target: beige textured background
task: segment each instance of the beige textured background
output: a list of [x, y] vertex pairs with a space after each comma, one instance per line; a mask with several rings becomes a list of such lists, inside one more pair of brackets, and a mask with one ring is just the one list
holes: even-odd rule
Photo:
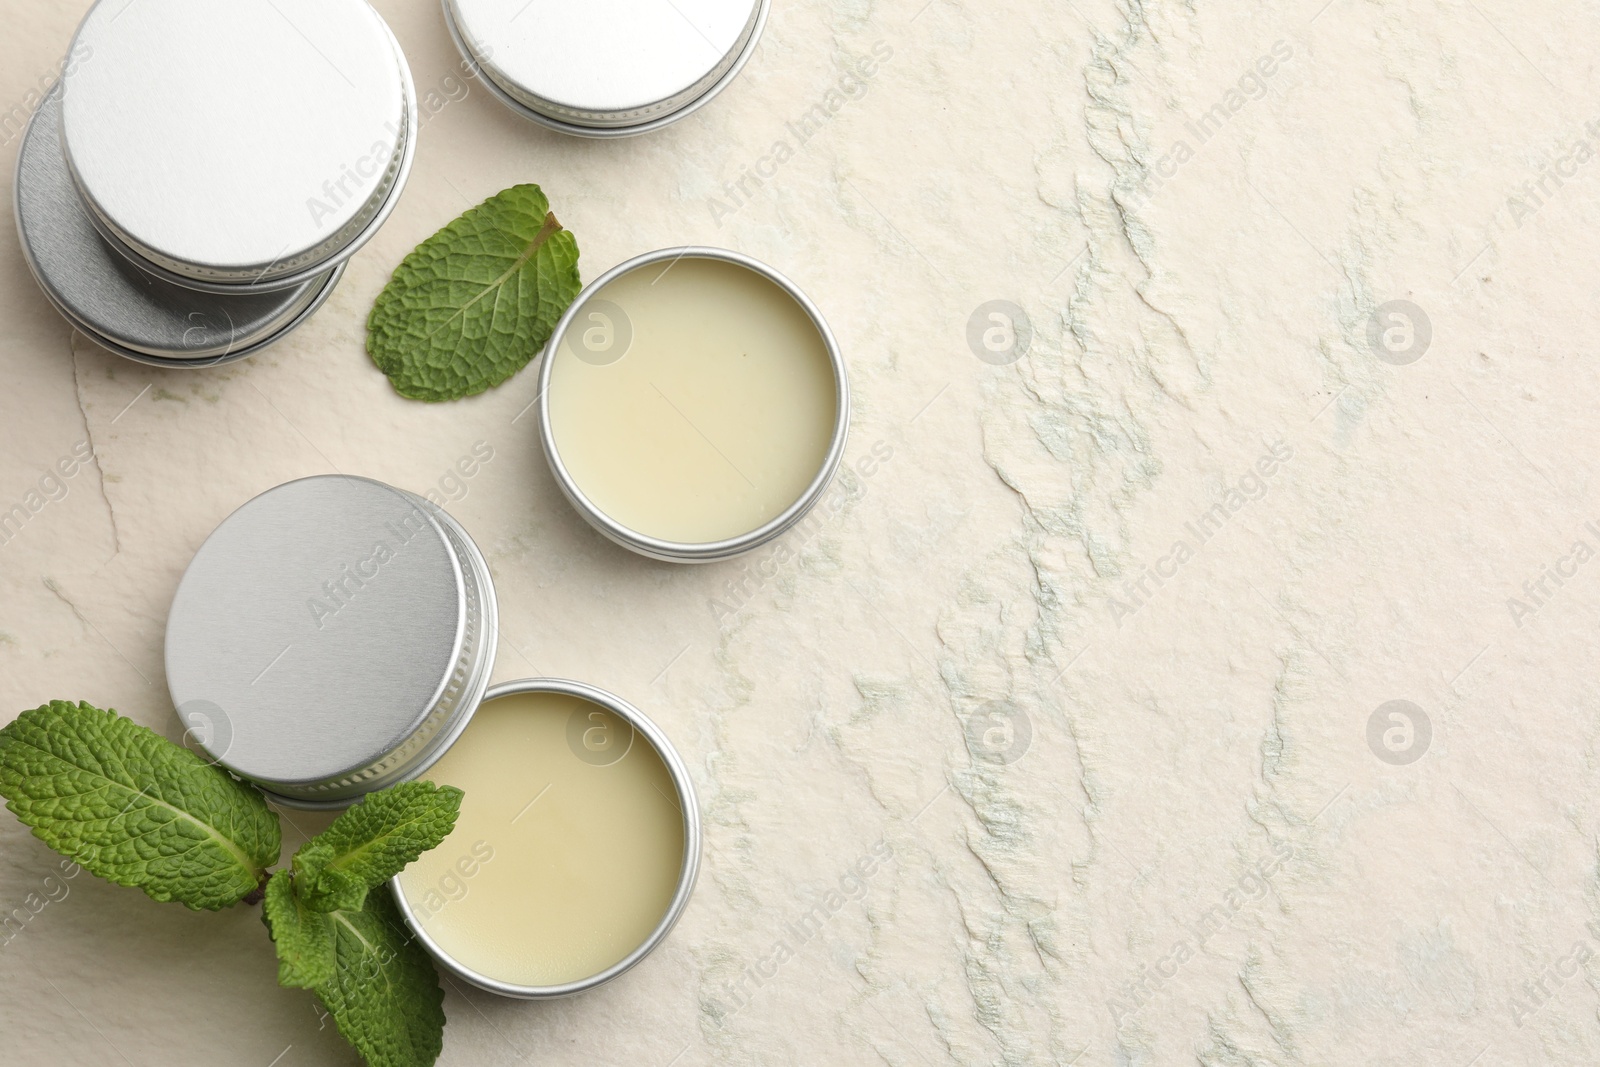
[[[74, 337], [30, 281], [6, 218], [0, 238], [0, 508], [21, 500], [45, 468], [88, 439], [98, 459], [0, 552], [0, 706], [7, 716], [57, 696], [111, 705], [175, 737], [160, 661], [165, 610], [188, 556], [225, 513], [292, 477], [339, 469], [425, 492], [480, 440], [496, 453], [452, 508], [490, 556], [506, 634], [495, 677], [571, 675], [623, 693], [661, 722], [693, 766], [705, 805], [706, 865], [691, 910], [662, 950], [621, 982], [570, 1002], [533, 1006], [451, 987], [444, 1064], [676, 1064], [1535, 1065], [1597, 1062], [1596, 652], [1600, 563], [1570, 563], [1575, 540], [1600, 550], [1592, 361], [1595, 226], [1600, 223], [1595, 4], [1486, 0], [1257, 3], [777, 0], [764, 41], [741, 79], [708, 109], [657, 135], [615, 143], [564, 139], [522, 122], [477, 87], [428, 119], [404, 201], [314, 321], [279, 347], [234, 367], [194, 374], [146, 370]], [[590, 531], [563, 503], [536, 448], [531, 369], [489, 396], [438, 407], [400, 401], [361, 353], [363, 315], [402, 254], [451, 217], [506, 185], [534, 180], [580, 239], [585, 276], [664, 244], [719, 243], [764, 258], [808, 288], [847, 348], [858, 405], [849, 461], [893, 449], [838, 515], [729, 620], [709, 608], [746, 565], [681, 568], [634, 559]], [[305, 993], [276, 988], [271, 948], [251, 908], [199, 916], [81, 876], [0, 949], [0, 1059], [9, 1064], [347, 1064], [355, 1061]], [[5, 0], [0, 101], [7, 108], [56, 63], [85, 4]], [[457, 60], [431, 0], [381, 0], [425, 94], [454, 72]], [[980, 362], [964, 339], [972, 310], [996, 298], [1022, 305], [1035, 328], [1031, 352], [1011, 366]], [[0, 816], [0, 910], [46, 891], [57, 860], [8, 815]], [[1175, 573], [1168, 551], [1277, 441], [1294, 453]], [[1393, 699], [1412, 700], [1431, 721], [1431, 745], [1407, 766], [1380, 760], [1366, 740], [1369, 715]], [[839, 87], [855, 94], [740, 207], [722, 190]], [[1401, 298], [1423, 309], [1433, 342], [1410, 366], [1379, 360], [1366, 336], [1375, 308]], [[965, 725], [996, 699], [1021, 710], [1032, 739], [1012, 763], [974, 758]], [[895, 855], [805, 943], [789, 931], [881, 839]], [[1534, 606], [1522, 588], [1560, 560], [1571, 575]], [[882, 41], [894, 54], [863, 84], [846, 71]], [[1249, 75], [1278, 42], [1290, 55], [1257, 81]], [[1190, 126], [1221, 103], [1203, 143]]]

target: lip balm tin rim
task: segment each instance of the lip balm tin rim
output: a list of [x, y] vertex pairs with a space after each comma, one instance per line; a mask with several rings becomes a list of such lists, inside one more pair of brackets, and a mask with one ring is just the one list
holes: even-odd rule
[[504, 697], [532, 693], [554, 693], [590, 701], [628, 721], [629, 725], [648, 740], [671, 775], [684, 821], [684, 858], [675, 893], [662, 919], [641, 944], [617, 963], [595, 975], [568, 983], [552, 986], [525, 986], [499, 981], [467, 968], [439, 947], [417, 921], [401, 887], [401, 875], [396, 875], [389, 883], [391, 895], [408, 926], [438, 964], [465, 981], [487, 991], [511, 998], [530, 1000], [556, 999], [575, 995], [602, 986], [632, 969], [664, 941], [686, 908], [697, 880], [702, 844], [701, 816], [694, 787], [685, 762], [662, 730], [648, 716], [621, 697], [586, 683], [560, 678], [530, 678], [503, 682], [488, 689], [478, 706]]
[[[152, 367], [175, 370], [205, 369], [244, 359], [281, 340], [309, 320], [326, 303], [342, 277], [348, 264], [340, 263], [330, 269], [320, 290], [297, 314], [274, 331], [237, 349], [231, 349], [223, 354], [193, 358], [160, 355], [130, 348], [102, 335], [99, 330], [88, 323], [47, 283], [37, 261], [22, 215], [23, 178], [26, 144], [34, 122], [40, 121], [42, 106], [30, 118], [19, 139], [21, 144], [13, 171], [12, 214], [24, 260], [38, 287], [58, 313], [72, 326], [94, 343], [116, 355]], [[43, 95], [47, 98], [58, 89], [58, 81]], [[135, 263], [136, 269], [145, 270], [142, 265]], [[108, 254], [116, 254], [108, 245]]]
[[530, 107], [510, 94], [483, 68], [474, 50], [469, 47], [451, 9], [450, 0], [441, 0], [447, 28], [458, 49], [481, 83], [508, 108], [527, 119], [554, 131], [574, 136], [599, 139], [631, 137], [653, 132], [688, 116], [703, 107], [735, 80], [753, 54], [762, 36], [772, 0], [760, 0], [754, 26], [741, 52], [725, 73], [702, 93], [677, 109], [642, 123], [619, 126], [592, 126], [573, 123], [547, 115]]
[[[646, 253], [618, 264], [585, 287], [559, 320], [547, 344], [539, 376], [536, 405], [541, 443], [552, 473], [569, 502], [590, 525], [616, 543], [635, 552], [664, 562], [705, 563], [727, 560], [761, 547], [796, 526], [818, 504], [841, 464], [848, 438], [851, 410], [848, 377], [842, 352], [819, 309], [797, 285], [777, 270], [743, 253], [707, 246], [679, 246]], [[555, 357], [569, 327], [586, 302], [614, 279], [650, 264], [683, 258], [715, 259], [742, 266], [774, 283], [801, 306], [822, 338], [833, 373], [836, 392], [836, 411], [830, 447], [816, 475], [799, 497], [781, 514], [758, 528], [736, 537], [704, 543], [667, 541], [631, 529], [607, 515], [582, 492], [560, 458], [550, 418], [549, 392]]]
[[[316, 785], [359, 773], [404, 747], [426, 722], [449, 688], [450, 673], [446, 673], [410, 732], [380, 756], [365, 765], [301, 782], [282, 780], [266, 781], [234, 769], [222, 758], [212, 757], [215, 763], [255, 786], [274, 804], [296, 810], [337, 812], [352, 806], [372, 791], [417, 778], [439, 760], [462, 732], [485, 697], [498, 649], [498, 603], [486, 558], [460, 522], [422, 496], [378, 480], [358, 475], [326, 474], [294, 479], [256, 494], [222, 520], [212, 534], [219, 530], [239, 511], [263, 496], [299, 482], [330, 478], [369, 483], [399, 494], [412, 502], [423, 515], [441, 526], [451, 553], [453, 567], [459, 572], [469, 567], [479, 590], [481, 635], [455, 712], [426, 744], [421, 752], [399, 769], [373, 778], [356, 792], [324, 800], [310, 799], [279, 792], [274, 786]], [[460, 660], [470, 620], [466, 615], [465, 575], [461, 575], [463, 586], [463, 626], [455, 641], [451, 672]]]
[[[256, 282], [219, 282], [180, 273], [143, 256], [113, 231], [96, 206], [78, 189], [88, 217], [109, 247], [140, 269], [166, 282], [196, 291], [220, 295], [273, 292], [301, 284], [329, 270], [343, 265], [373, 237], [393, 212], [407, 183], [414, 161], [420, 127], [420, 115], [413, 76], [402, 48], [387, 21], [373, 8], [373, 13], [389, 42], [399, 69], [403, 90], [405, 138], [400, 150], [400, 163], [388, 194], [370, 222], [330, 256], [291, 273]], [[77, 175], [63, 136], [63, 150], [76, 186]]]

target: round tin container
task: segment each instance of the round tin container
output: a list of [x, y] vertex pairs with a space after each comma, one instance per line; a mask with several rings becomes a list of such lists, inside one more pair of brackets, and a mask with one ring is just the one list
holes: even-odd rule
[[81, 24], [70, 54], [90, 56], [64, 82], [60, 138], [67, 165], [90, 218], [110, 246], [152, 275], [183, 287], [224, 294], [283, 289], [311, 281], [348, 259], [382, 224], [398, 199], [414, 155], [417, 121], [415, 93], [404, 57], [387, 25], [364, 0], [290, 0], [222, 5], [209, 0], [100, 0]]
[[329, 474], [290, 482], [261, 494], [230, 515], [200, 547], [177, 588], [166, 629], [166, 668], [171, 697], [188, 734], [219, 764], [259, 785], [287, 807], [342, 809], [369, 791], [414, 778], [434, 763], [464, 728], [486, 688], [497, 645], [497, 607], [488, 566], [470, 537], [449, 515], [419, 496], [364, 478]]
[[284, 337], [313, 314], [331, 294], [343, 272], [343, 264], [296, 286], [268, 293], [219, 296], [200, 292], [161, 280], [111, 249], [96, 230], [69, 174], [60, 144], [61, 89], [52, 89], [29, 124], [19, 153], [14, 191], [14, 211], [25, 259], [44, 293], [67, 320], [101, 346], [130, 359], [158, 367], [193, 369], [239, 360]]
[[[680, 246], [647, 253], [619, 264], [589, 284], [559, 320], [547, 344], [540, 372], [536, 407], [541, 441], [552, 473], [565, 496], [586, 521], [617, 544], [654, 559], [671, 562], [705, 563], [729, 559], [753, 550], [777, 538], [801, 522], [822, 497], [843, 459], [851, 416], [848, 376], [841, 350], [819, 309], [792, 281], [768, 265], [738, 252], [706, 246]], [[662, 540], [631, 529], [607, 515], [582, 491], [561, 459], [551, 424], [549, 393], [556, 353], [591, 297], [621, 275], [656, 264], [670, 265], [685, 257], [719, 260], [742, 266], [776, 284], [800, 306], [820, 334], [831, 365], [837, 401], [830, 446], [818, 472], [797, 500], [769, 522], [740, 536], [719, 541], [695, 543]]]
[[620, 137], [650, 132], [686, 116], [708, 103], [736, 77], [755, 49], [767, 17], [770, 0], [596, 0], [578, 5], [557, 0], [443, 0], [447, 25], [459, 49], [495, 96], [524, 117], [559, 132], [588, 137]]
[[647, 938], [626, 957], [598, 974], [559, 986], [521, 986], [504, 983], [464, 966], [442, 950], [420, 925], [397, 877], [390, 881], [392, 895], [414, 934], [443, 968], [477, 987], [505, 996], [523, 999], [551, 999], [574, 995], [601, 986], [631, 969], [660, 944], [680, 918], [692, 894], [699, 867], [702, 837], [701, 819], [694, 788], [685, 763], [660, 728], [634, 706], [614, 694], [583, 683], [559, 679], [525, 679], [498, 684], [483, 695], [483, 704], [505, 696], [526, 693], [556, 693], [590, 701], [628, 722], [639, 736], [647, 739], [663, 762], [676, 788], [678, 805], [683, 815], [684, 853], [676, 890], [663, 917]]

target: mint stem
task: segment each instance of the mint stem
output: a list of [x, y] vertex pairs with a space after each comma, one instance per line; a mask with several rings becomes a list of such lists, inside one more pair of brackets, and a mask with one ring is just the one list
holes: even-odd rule
[[242, 897], [240, 902], [246, 905], [253, 906], [259, 904], [265, 897], [266, 887], [271, 875], [269, 871], [261, 870], [258, 873], [257, 887]]

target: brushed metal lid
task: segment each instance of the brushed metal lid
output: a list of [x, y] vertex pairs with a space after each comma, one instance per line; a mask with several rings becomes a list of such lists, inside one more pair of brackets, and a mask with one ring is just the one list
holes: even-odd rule
[[283, 484], [255, 498], [229, 516], [202, 545], [181, 581], [171, 607], [166, 636], [167, 681], [179, 715], [211, 755], [236, 773], [264, 784], [327, 783], [372, 767], [414, 738], [449, 688], [461, 690], [463, 641], [469, 637], [469, 587], [450, 537], [420, 498], [369, 479], [331, 474]]
[[60, 142], [61, 92], [59, 86], [49, 92], [28, 127], [19, 154], [14, 194], [18, 228], [27, 261], [42, 289], [66, 318], [98, 343], [129, 358], [160, 366], [198, 367], [218, 364], [244, 357], [277, 340], [311, 314], [331, 292], [344, 267], [338, 266], [300, 285], [267, 293], [218, 296], [187, 289], [154, 277], [108, 247], [89, 218], [65, 165]]
[[409, 83], [393, 40], [380, 16], [361, 0], [99, 0], [80, 27], [72, 52], [91, 55], [66, 82], [62, 123], [64, 147], [76, 182], [92, 214], [109, 235], [159, 266], [197, 279], [260, 283], [318, 266], [352, 242], [382, 206], [399, 177], [407, 140]]
[[680, 109], [708, 91], [741, 57], [757, 29], [764, 7], [760, 0], [560, 0], [445, 0], [447, 13], [470, 54], [494, 83], [523, 105], [551, 117], [591, 126], [630, 126]]

